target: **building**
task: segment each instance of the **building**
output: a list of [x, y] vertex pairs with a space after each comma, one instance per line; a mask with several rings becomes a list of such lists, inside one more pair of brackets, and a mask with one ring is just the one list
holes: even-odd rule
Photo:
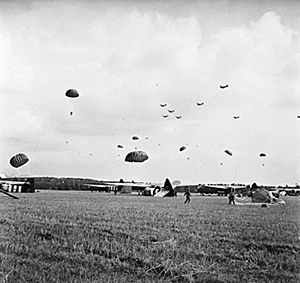
[[31, 193], [35, 192], [34, 183], [34, 178], [6, 178], [0, 180], [1, 182], [1, 188], [6, 191], [8, 192], [17, 193]]

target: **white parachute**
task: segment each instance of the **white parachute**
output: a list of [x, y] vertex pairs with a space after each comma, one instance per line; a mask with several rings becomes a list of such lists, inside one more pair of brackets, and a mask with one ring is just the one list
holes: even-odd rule
[[276, 205], [285, 205], [285, 201], [283, 199], [274, 197], [272, 193], [266, 189], [260, 188], [252, 192], [250, 196], [242, 197], [235, 197], [235, 204], [238, 205], [257, 205], [261, 206]]

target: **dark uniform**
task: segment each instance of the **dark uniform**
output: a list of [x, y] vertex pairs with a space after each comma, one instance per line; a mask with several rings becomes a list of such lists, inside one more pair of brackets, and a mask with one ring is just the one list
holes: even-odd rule
[[234, 206], [235, 204], [235, 199], [234, 201], [235, 198], [234, 193], [231, 192], [228, 197], [229, 201], [229, 206], [232, 202], [233, 204]]
[[186, 199], [184, 203], [187, 204], [185, 203], [189, 204], [190, 202], [191, 193], [188, 191], [186, 193], [185, 191], [184, 197], [185, 195]]

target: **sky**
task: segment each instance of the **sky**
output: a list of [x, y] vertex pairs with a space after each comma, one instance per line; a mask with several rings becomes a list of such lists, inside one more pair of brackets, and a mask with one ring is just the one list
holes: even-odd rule
[[[1, 154], [0, 171], [8, 175], [57, 176], [85, 177], [106, 180], [162, 181], [167, 177], [181, 181], [186, 184], [219, 183], [295, 184], [300, 182], [300, 105], [300, 2], [296, 1], [141, 1], [88, 1], [0, 1], [0, 150]], [[124, 162], [127, 153], [134, 150], [146, 151], [150, 159], [142, 163]], [[17, 169], [9, 164], [10, 157], [18, 153], [26, 153], [31, 161]], [[68, 89], [76, 89], [80, 95], [77, 99], [64, 96]], [[186, 146], [187, 150], [179, 151], [180, 146]], [[225, 153], [226, 148], [232, 152], [232, 156]], [[135, 134], [140, 140], [131, 140]], [[268, 156], [258, 157], [263, 152]], [[175, 114], [183, 117], [177, 120]], [[219, 86], [228, 84], [226, 89]], [[118, 143], [125, 148], [117, 148]]]

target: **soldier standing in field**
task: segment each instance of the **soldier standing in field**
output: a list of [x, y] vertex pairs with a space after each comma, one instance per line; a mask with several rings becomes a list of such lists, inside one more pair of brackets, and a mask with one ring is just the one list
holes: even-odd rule
[[232, 202], [234, 206], [235, 204], [235, 199], [234, 201], [235, 197], [233, 192], [230, 192], [229, 196], [228, 194], [229, 204], [228, 202], [229, 206]]
[[183, 203], [185, 204], [189, 204], [190, 202], [190, 200], [191, 194], [189, 190], [187, 190], [184, 195], [186, 198], [185, 202]]

